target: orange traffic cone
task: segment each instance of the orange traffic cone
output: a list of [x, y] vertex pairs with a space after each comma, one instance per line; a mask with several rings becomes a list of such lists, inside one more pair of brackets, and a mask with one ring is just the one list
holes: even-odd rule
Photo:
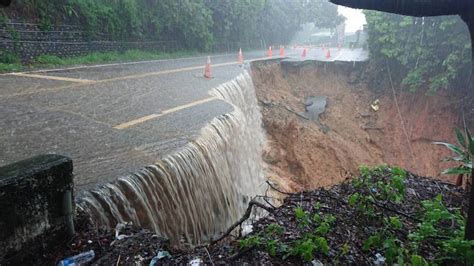
[[326, 59], [330, 59], [331, 57], [330, 49], [327, 49], [326, 58]]
[[241, 47], [239, 50], [238, 57], [238, 63], [241, 65], [245, 64], [244, 63], [243, 55]]
[[212, 76], [211, 61], [210, 56], [208, 56], [207, 61], [205, 67], [204, 73], [204, 77], [208, 79], [212, 78]]
[[272, 57], [273, 53], [272, 52], [272, 48], [270, 45], [267, 52], [267, 57]]
[[307, 48], [304, 48], [302, 53], [301, 56], [303, 58], [305, 58], [307, 54]]
[[285, 55], [285, 51], [283, 46], [280, 46], [280, 52], [279, 53], [280, 57], [284, 57]]

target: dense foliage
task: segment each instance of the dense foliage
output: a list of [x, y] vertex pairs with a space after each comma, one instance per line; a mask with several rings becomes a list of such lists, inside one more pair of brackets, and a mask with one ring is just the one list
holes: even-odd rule
[[257, 249], [270, 255], [275, 264], [290, 264], [304, 261], [315, 264], [394, 265], [474, 265], [474, 240], [464, 240], [465, 207], [461, 190], [445, 183], [417, 177], [400, 168], [382, 165], [372, 168], [361, 166], [359, 176], [331, 188], [291, 195], [276, 212], [271, 213], [272, 218], [254, 223], [255, 232], [237, 241], [241, 253], [250, 249]]
[[276, 45], [288, 42], [302, 23], [311, 22], [328, 27], [334, 27], [342, 21], [342, 17], [338, 15], [336, 6], [329, 3], [325, 0], [99, 0], [51, 0], [47, 1], [33, 0], [18, 0], [6, 12], [7, 17], [30, 22], [38, 22], [45, 31], [53, 25], [62, 24], [81, 24], [88, 31], [91, 38], [105, 36], [110, 39], [121, 40], [176, 40], [183, 44], [185, 48], [209, 50], [213, 44], [226, 43], [239, 44], [244, 47], [259, 44], [272, 44]]
[[369, 47], [373, 61], [379, 71], [376, 79], [380, 82], [387, 79], [387, 61], [397, 81], [413, 92], [418, 88], [428, 88], [432, 93], [440, 89], [464, 89], [469, 87], [467, 83], [469, 79], [471, 55], [470, 48], [471, 47], [468, 29], [462, 20], [456, 16], [433, 17], [417, 18], [373, 11], [365, 11], [369, 32]]

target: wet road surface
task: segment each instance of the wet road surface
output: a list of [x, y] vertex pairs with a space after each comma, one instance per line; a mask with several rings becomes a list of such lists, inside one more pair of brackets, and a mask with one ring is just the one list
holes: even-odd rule
[[[133, 172], [142, 167], [155, 162], [162, 156], [179, 148], [195, 137], [207, 122], [218, 115], [231, 111], [232, 107], [224, 102], [214, 99], [208, 94], [209, 90], [237, 76], [242, 70], [237, 61], [237, 54], [212, 56], [213, 74], [214, 78], [209, 80], [202, 77], [206, 57], [201, 57], [122, 63], [8, 74], [0, 75], [1, 88], [0, 93], [0, 166], [40, 154], [49, 153], [56, 153], [72, 157], [74, 164], [76, 189], [80, 191], [112, 180], [129, 172]], [[349, 50], [334, 51], [332, 57], [327, 60], [326, 53], [317, 49], [309, 49], [305, 59], [314, 59], [323, 61], [346, 60], [360, 56], [361, 52]], [[263, 58], [265, 53], [261, 51], [244, 53], [244, 60]], [[287, 56], [301, 59], [301, 48], [287, 50]]]

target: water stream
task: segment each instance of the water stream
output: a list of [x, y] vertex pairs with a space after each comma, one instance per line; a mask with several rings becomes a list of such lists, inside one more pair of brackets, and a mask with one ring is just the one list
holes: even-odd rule
[[122, 177], [116, 181], [86, 193], [79, 205], [99, 224], [113, 228], [119, 222], [132, 222], [137, 225], [152, 229], [159, 235], [169, 237], [174, 244], [180, 241], [200, 243], [223, 231], [243, 214], [251, 197], [262, 193], [265, 187], [261, 158], [261, 152], [265, 137], [262, 127], [261, 115], [250, 75], [246, 72], [212, 90], [211, 94], [231, 104], [235, 108], [232, 112], [215, 118], [201, 130], [199, 137], [185, 146], [182, 150], [168, 156], [134, 174]]

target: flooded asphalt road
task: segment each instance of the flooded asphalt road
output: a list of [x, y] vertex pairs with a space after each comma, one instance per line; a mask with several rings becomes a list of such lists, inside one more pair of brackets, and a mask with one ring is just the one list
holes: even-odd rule
[[[212, 56], [214, 79], [203, 79], [203, 70], [206, 57], [200, 57], [113, 64], [0, 75], [1, 88], [0, 93], [0, 166], [45, 153], [55, 153], [72, 157], [74, 164], [76, 189], [80, 191], [110, 181], [154, 162], [164, 155], [183, 146], [197, 135], [202, 127], [212, 118], [232, 110], [230, 105], [210, 97], [209, 90], [233, 78], [243, 71], [237, 63], [237, 54]], [[307, 59], [327, 60], [331, 62], [346, 51], [337, 52], [330, 60], [325, 58], [325, 54], [317, 49], [311, 49], [308, 53]], [[264, 58], [264, 51], [244, 53], [244, 60]], [[287, 51], [287, 55], [299, 58], [301, 53], [300, 48]], [[274, 51], [275, 59], [278, 55], [278, 51]]]

